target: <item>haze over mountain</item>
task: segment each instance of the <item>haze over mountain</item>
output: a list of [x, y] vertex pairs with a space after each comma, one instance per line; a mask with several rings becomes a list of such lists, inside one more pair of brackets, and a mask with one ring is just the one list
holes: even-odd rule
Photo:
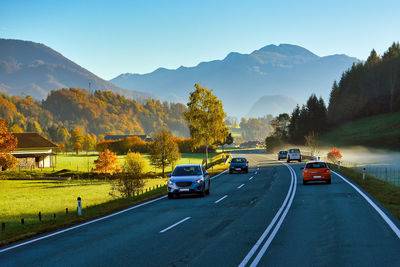
[[309, 96], [314, 93], [327, 99], [334, 80], [338, 80], [343, 72], [349, 68], [358, 59], [344, 55], [335, 55], [320, 57], [306, 49], [299, 46], [287, 44], [280, 44], [279, 46], [273, 45], [266, 46], [249, 54], [230, 53], [222, 60], [216, 60], [208, 62], [203, 62], [194, 67], [180, 67], [174, 70], [160, 68], [148, 74], [122, 74], [110, 81], [121, 87], [133, 90], [139, 90], [155, 94], [162, 98], [170, 101], [187, 103], [189, 94], [195, 83], [200, 82], [207, 88], [213, 88], [215, 93], [223, 102], [225, 111], [230, 115], [241, 117], [248, 113], [253, 103], [263, 96], [276, 94], [289, 96], [299, 103], [304, 103]]
[[109, 90], [133, 99], [139, 100], [154, 96], [150, 94], [124, 89], [104, 80], [73, 62], [52, 49], [42, 44], [28, 41], [4, 39], [0, 39], [0, 91], [5, 91], [12, 95], [18, 95], [25, 94], [30, 95], [36, 99], [44, 99], [51, 90], [65, 88], [84, 88], [88, 89], [90, 81], [92, 90]]
[[249, 111], [246, 116], [248, 118], [256, 118], [265, 116], [266, 114], [270, 114], [276, 116], [282, 113], [288, 113], [290, 114], [298, 103], [292, 98], [287, 96], [281, 95], [266, 95], [257, 100], [251, 107]]

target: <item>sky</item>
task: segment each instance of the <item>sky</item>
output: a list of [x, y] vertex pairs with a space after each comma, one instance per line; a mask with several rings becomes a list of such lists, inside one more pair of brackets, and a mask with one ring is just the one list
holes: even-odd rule
[[224, 58], [230, 52], [249, 53], [267, 45], [286, 43], [299, 45], [320, 56], [343, 54], [365, 60], [373, 47], [380, 55], [395, 41], [400, 40], [400, 0], [382, 0], [378, 1], [362, 0], [301, 0], [250, 0], [246, 1], [172, 0], [157, 1], [145, 0], [124, 1], [120, 0], [70, 0], [66, 1], [58, 0], [0, 0], [0, 38], [27, 40], [42, 43], [61, 53], [66, 57], [104, 79], [111, 79], [123, 73], [149, 73], [160, 67], [174, 69], [183, 66], [195, 66], [201, 62]]

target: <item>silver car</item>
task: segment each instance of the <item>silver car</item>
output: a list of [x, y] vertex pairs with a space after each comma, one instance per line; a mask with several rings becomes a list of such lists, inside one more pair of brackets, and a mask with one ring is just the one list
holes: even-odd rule
[[210, 189], [211, 181], [208, 173], [204, 167], [200, 164], [187, 164], [183, 165], [178, 165], [170, 175], [167, 186], [168, 190], [168, 198], [173, 198], [174, 196], [178, 196], [182, 194], [198, 194], [203, 197], [210, 193]]

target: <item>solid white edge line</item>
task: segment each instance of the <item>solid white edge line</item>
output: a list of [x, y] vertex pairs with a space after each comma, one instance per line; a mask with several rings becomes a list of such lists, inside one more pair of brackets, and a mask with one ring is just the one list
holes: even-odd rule
[[254, 174], [256, 175], [258, 173], [257, 170]]
[[180, 224], [186, 221], [187, 220], [188, 220], [192, 217], [187, 217], [178, 222], [160, 231], [159, 233], [163, 233]]
[[366, 195], [356, 186], [350, 182], [344, 177], [340, 174], [334, 171], [331, 171], [351, 186], [368, 202], [377, 212], [383, 219], [393, 231], [397, 236], [400, 240], [400, 230], [393, 222], [377, 205]]
[[218, 203], [224, 199], [228, 197], [228, 195], [226, 195], [214, 202], [215, 204]]
[[154, 202], [158, 201], [167, 197], [167, 195], [164, 195], [164, 196], [145, 202], [129, 208], [113, 213], [109, 215], [92, 220], [84, 223], [73, 226], [69, 228], [65, 229], [37, 238], [17, 244], [0, 250], [0, 254], [1, 253], [26, 245], [57, 235], [66, 232], [85, 226], [93, 223], [107, 219], [126, 212], [143, 206]]
[[253, 176], [248, 179], [251, 180], [255, 177]]
[[[154, 202], [165, 198], [168, 196], [166, 195], [163, 196], [153, 200], [146, 202], [137, 205], [105, 216], [80, 224], [49, 234], [40, 237], [27, 241], [8, 247], [5, 248], [0, 250], [0, 253], [2, 253], [16, 248], [36, 242], [53, 236], [79, 228], [99, 221], [118, 215], [126, 212], [140, 207]], [[225, 170], [217, 175], [212, 177], [211, 180], [227, 172], [229, 170]]]
[[242, 188], [242, 187], [246, 184], [241, 184], [241, 185], [236, 188], [238, 189]]
[[229, 170], [227, 169], [222, 172], [210, 178], [210, 180], [214, 180], [212, 179], [216, 178], [225, 173]]
[[288, 166], [294, 179], [294, 187], [288, 204], [284, 212], [280, 218], [273, 231], [259, 252], [256, 257], [251, 264], [250, 267], [254, 267], [258, 265], [259, 262], [267, 250], [280, 228], [290, 208], [294, 198], [296, 192], [297, 182], [297, 176], [295, 172], [292, 167]]
[[289, 189], [285, 199], [282, 205], [278, 211], [269, 225], [249, 252], [239, 265], [239, 267], [243, 267], [244, 266], [249, 262], [251, 258], [255, 253], [266, 237], [271, 230], [275, 223], [278, 219], [287, 203], [292, 191], [292, 189], [294, 186], [294, 180], [293, 175], [290, 169], [288, 167], [291, 177], [291, 181]]

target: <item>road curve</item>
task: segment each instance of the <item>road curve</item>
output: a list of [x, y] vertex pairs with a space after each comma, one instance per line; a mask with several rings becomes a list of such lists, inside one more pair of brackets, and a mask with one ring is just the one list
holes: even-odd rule
[[[164, 198], [117, 215], [21, 246], [5, 250], [0, 248], [0, 266], [22, 266], [26, 265], [43, 266], [109, 266], [113, 265], [156, 266], [263, 266], [271, 265], [288, 266], [309, 266], [352, 265], [373, 266], [379, 265], [400, 266], [400, 240], [378, 212], [350, 185], [334, 174], [331, 185], [319, 184], [303, 186], [301, 182], [300, 164], [285, 164], [276, 161], [263, 154], [250, 153], [245, 155], [250, 160], [250, 169], [248, 174], [223, 174], [212, 181], [211, 195], [204, 198], [196, 197], [185, 197], [169, 200]], [[395, 226], [399, 227], [400, 222], [378, 204], [376, 205], [383, 210]]]

